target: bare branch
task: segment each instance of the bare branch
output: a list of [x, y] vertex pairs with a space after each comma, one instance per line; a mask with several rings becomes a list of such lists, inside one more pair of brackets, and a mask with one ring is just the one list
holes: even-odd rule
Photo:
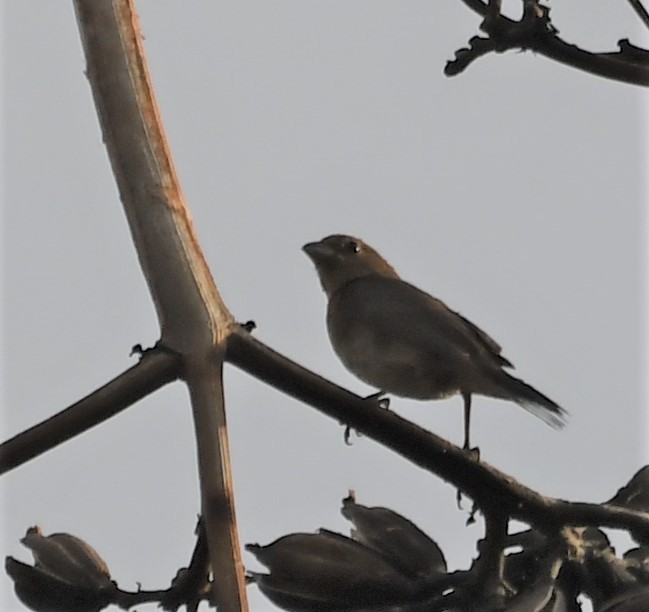
[[167, 351], [147, 351], [140, 362], [75, 404], [44, 421], [19, 434], [0, 445], [0, 475], [59, 445], [115, 415], [164, 385], [178, 378], [180, 372], [179, 359]]
[[157, 106], [142, 44], [142, 38], [133, 0], [75, 0], [75, 7], [87, 63], [87, 73], [105, 142], [140, 262], [156, 308], [165, 346], [180, 353], [220, 342], [227, 334], [233, 318], [221, 300], [200, 248], [175, 170]]
[[503, 586], [503, 576], [505, 557], [505, 544], [508, 532], [509, 518], [498, 508], [490, 508], [485, 513], [485, 537], [480, 544], [480, 557], [478, 561], [478, 582], [482, 590], [480, 596], [490, 610], [502, 607], [505, 602], [505, 594]]
[[638, 15], [645, 25], [645, 26], [649, 27], [649, 14], [642, 4], [640, 0], [629, 0], [629, 2]]
[[479, 507], [486, 512], [494, 507], [509, 516], [527, 523], [552, 538], [562, 526], [587, 525], [610, 527], [629, 531], [638, 541], [649, 542], [649, 514], [611, 505], [569, 502], [541, 495], [519, 483], [515, 479], [484, 462], [475, 460], [460, 448], [387, 410], [380, 408], [376, 401], [365, 400], [335, 385], [284, 357], [255, 339], [242, 329], [228, 337], [226, 360], [273, 386], [303, 401], [340, 422], [345, 423], [386, 446], [422, 468], [436, 474], [476, 501]]
[[211, 561], [215, 576], [214, 587], [218, 610], [236, 610], [243, 609], [246, 594], [244, 571], [235, 518], [234, 499], [227, 428], [225, 418], [222, 372], [222, 361], [217, 357], [200, 360], [189, 357], [187, 361], [187, 381], [190, 392], [194, 416], [200, 478], [203, 522], [207, 537]]
[[598, 76], [637, 85], [649, 86], [649, 52], [629, 44], [625, 41], [618, 41], [619, 52], [593, 53], [566, 42], [558, 36], [558, 31], [551, 22], [549, 15], [550, 9], [533, 0], [525, 0], [523, 15], [519, 21], [508, 18], [496, 10], [498, 3], [490, 2], [486, 3], [481, 0], [461, 0], [470, 8], [484, 18], [480, 26], [489, 38], [473, 37], [469, 42], [469, 47], [456, 50], [456, 59], [447, 62], [444, 73], [449, 76], [457, 75], [476, 59], [492, 51], [499, 53], [514, 49], [529, 50], [564, 64]]
[[139, 22], [135, 10], [135, 0], [73, 0], [87, 64], [87, 71], [103, 135], [137, 252], [160, 321], [162, 345], [183, 358], [184, 374], [190, 388], [198, 450], [203, 512], [212, 566], [218, 578], [217, 591], [220, 608], [226, 611], [248, 609], [235, 519], [220, 370], [211, 360], [213, 348], [222, 344], [235, 325], [232, 316], [221, 299], [202, 254], [174, 167], [155, 98], [144, 52]]
[[160, 599], [160, 606], [165, 610], [176, 610], [185, 604], [188, 610], [197, 609], [201, 600], [205, 599], [210, 585], [208, 580], [210, 570], [208, 549], [203, 520], [199, 519], [196, 531], [197, 538], [194, 550], [188, 567], [180, 570], [172, 582], [172, 586]]

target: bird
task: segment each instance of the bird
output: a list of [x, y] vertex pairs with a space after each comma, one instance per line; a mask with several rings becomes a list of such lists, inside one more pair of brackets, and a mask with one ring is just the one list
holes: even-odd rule
[[513, 364], [501, 354], [501, 346], [477, 326], [441, 301], [400, 278], [394, 268], [373, 248], [358, 238], [335, 233], [319, 241], [305, 244], [302, 248], [314, 264], [328, 301], [326, 320], [328, 333], [333, 349], [346, 368], [361, 380], [380, 391], [370, 396], [375, 398], [387, 394], [420, 400], [442, 399], [458, 394], [462, 396], [464, 407], [464, 450], [470, 450], [470, 426], [472, 395], [476, 394], [513, 401], [555, 428], [564, 427], [568, 413], [555, 402], [522, 380], [507, 373], [506, 368], [513, 369]]

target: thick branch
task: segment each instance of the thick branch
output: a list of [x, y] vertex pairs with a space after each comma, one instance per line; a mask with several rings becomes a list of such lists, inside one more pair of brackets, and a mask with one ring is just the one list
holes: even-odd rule
[[365, 400], [335, 385], [282, 356], [264, 345], [242, 330], [238, 330], [228, 338], [226, 360], [273, 386], [307, 403], [331, 417], [354, 428], [395, 451], [412, 462], [444, 479], [473, 499], [482, 508], [498, 508], [510, 517], [526, 522], [546, 534], [553, 535], [564, 525], [596, 525], [628, 530], [639, 540], [649, 542], [649, 514], [610, 505], [568, 502], [543, 496], [524, 486], [508, 475], [485, 463], [476, 461], [458, 447], [387, 410], [381, 408], [374, 402]]
[[227, 428], [225, 418], [222, 373], [222, 360], [206, 355], [205, 359], [187, 358], [186, 377], [190, 392], [194, 415], [199, 471], [201, 476], [202, 522], [206, 533], [212, 567], [216, 568], [214, 586], [216, 603], [219, 610], [236, 611], [245, 609], [246, 604], [245, 595], [246, 591], [243, 565], [235, 518], [234, 499]]
[[164, 385], [178, 378], [180, 371], [180, 365], [177, 357], [165, 351], [150, 351], [145, 354], [140, 362], [88, 396], [59, 413], [21, 433], [0, 445], [0, 475], [59, 445], [115, 415]]
[[153, 299], [161, 326], [163, 344], [181, 354], [199, 346], [205, 348], [222, 340], [228, 332], [232, 317], [221, 300], [202, 254], [175, 170], [162, 124], [146, 62], [134, 0], [75, 0], [74, 4], [87, 63], [87, 71], [102, 132], [140, 262]]
[[[248, 609], [235, 521], [224, 410], [217, 371], [201, 365], [207, 363], [213, 347], [221, 345], [234, 326], [233, 318], [221, 299], [201, 251], [182, 193], [162, 126], [145, 57], [139, 23], [135, 10], [135, 0], [73, 0], [87, 63], [87, 72], [99, 118], [102, 132], [140, 262], [153, 299], [160, 324], [162, 345], [183, 357], [192, 402], [199, 457], [199, 472], [206, 529], [211, 563], [218, 581], [220, 608], [225, 612]], [[217, 398], [210, 402], [206, 389], [219, 384]], [[207, 449], [217, 457], [220, 474], [215, 474]], [[221, 520], [226, 509], [229, 525]]]

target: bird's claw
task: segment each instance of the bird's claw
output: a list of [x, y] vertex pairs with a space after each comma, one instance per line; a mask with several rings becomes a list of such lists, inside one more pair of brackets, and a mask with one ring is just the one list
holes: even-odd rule
[[464, 446], [462, 450], [469, 459], [478, 462], [480, 461], [480, 450], [478, 446], [471, 448], [468, 446]]
[[373, 402], [377, 404], [381, 409], [389, 410], [390, 402], [390, 397], [383, 397], [386, 392], [380, 391], [363, 398], [367, 401]]

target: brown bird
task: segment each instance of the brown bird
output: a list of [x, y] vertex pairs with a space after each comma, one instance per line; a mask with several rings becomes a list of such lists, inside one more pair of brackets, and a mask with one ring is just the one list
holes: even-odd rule
[[401, 279], [392, 267], [371, 247], [359, 239], [343, 235], [332, 235], [320, 241], [306, 244], [303, 249], [315, 264], [323, 288], [328, 298], [327, 327], [333, 348], [345, 366], [360, 379], [384, 393], [421, 400], [445, 398], [460, 393], [464, 401], [464, 448], [469, 449], [471, 397], [474, 393], [513, 401], [556, 428], [564, 426], [567, 413], [553, 401], [523, 381], [508, 374], [503, 367], [514, 367], [501, 353], [501, 347], [488, 335], [460, 314], [450, 309], [442, 302]]

